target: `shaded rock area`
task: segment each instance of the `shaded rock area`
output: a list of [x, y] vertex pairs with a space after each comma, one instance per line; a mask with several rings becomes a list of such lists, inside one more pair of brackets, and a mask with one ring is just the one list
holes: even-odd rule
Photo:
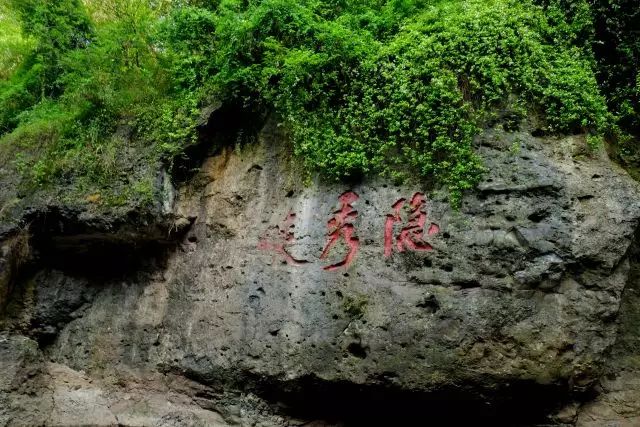
[[0, 310], [4, 309], [13, 290], [14, 284], [21, 268], [30, 260], [31, 251], [29, 245], [29, 234], [17, 232], [3, 240], [0, 246]]
[[487, 169], [485, 180], [464, 198], [459, 212], [452, 209], [441, 192], [416, 182], [396, 186], [382, 180], [330, 185], [310, 177], [292, 156], [282, 129], [270, 119], [245, 145], [239, 132], [202, 125], [209, 133], [198, 153], [205, 159], [196, 173], [184, 173], [173, 191], [163, 184], [165, 201], [146, 217], [95, 218], [82, 213], [47, 215], [48, 220], [29, 221], [29, 256], [21, 269], [12, 259], [18, 248], [6, 234], [0, 272], [6, 303], [0, 327], [0, 425], [290, 426], [357, 425], [453, 425], [556, 426], [637, 425], [640, 420], [640, 376], [637, 302], [639, 298], [637, 236], [640, 213], [640, 187], [601, 152], [589, 152], [583, 137], [537, 138], [528, 133], [488, 129], [476, 140]]
[[577, 414], [577, 426], [582, 427], [610, 426], [621, 427], [630, 427], [640, 425], [640, 257], [638, 247], [634, 246], [630, 254], [631, 264], [630, 279], [625, 289], [619, 317], [620, 322], [618, 339], [607, 362], [604, 373], [595, 388], [594, 393], [594, 398], [583, 405]]

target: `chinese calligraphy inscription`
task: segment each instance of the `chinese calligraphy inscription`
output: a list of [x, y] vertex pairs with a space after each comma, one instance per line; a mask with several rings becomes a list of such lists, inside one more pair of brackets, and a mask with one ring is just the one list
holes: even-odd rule
[[338, 198], [341, 205], [340, 209], [334, 212], [334, 217], [328, 221], [327, 225], [329, 229], [328, 240], [319, 259], [325, 259], [332, 248], [339, 240], [342, 237], [348, 249], [348, 251], [343, 260], [331, 265], [324, 267], [324, 270], [331, 271], [335, 270], [341, 267], [348, 267], [353, 261], [360, 245], [359, 238], [355, 236], [355, 228], [352, 222], [357, 218], [358, 212], [351, 206], [359, 197], [356, 193], [349, 191], [344, 193]]
[[[427, 201], [424, 193], [416, 192], [409, 201], [402, 197], [391, 206], [393, 212], [386, 215], [384, 226], [384, 256], [388, 258], [395, 252], [402, 253], [407, 251], [418, 252], [434, 251], [434, 247], [426, 239], [439, 233], [441, 228], [436, 223], [428, 221], [426, 206]], [[354, 191], [348, 191], [338, 196], [339, 208], [332, 213], [333, 217], [327, 222], [326, 242], [319, 258], [324, 261], [341, 240], [347, 252], [341, 260], [322, 268], [326, 271], [333, 271], [343, 268], [348, 268], [354, 261], [360, 247], [360, 241], [357, 235], [354, 223], [359, 213], [352, 205], [360, 198]], [[282, 258], [283, 263], [293, 266], [301, 266], [309, 263], [309, 261], [292, 256], [289, 249], [295, 241], [294, 233], [296, 216], [294, 212], [289, 212], [280, 226], [271, 227], [259, 240], [258, 249], [273, 252]]]
[[296, 217], [295, 213], [290, 212], [280, 226], [276, 226], [270, 229], [263, 235], [258, 244], [258, 249], [268, 251], [272, 251], [280, 255], [287, 264], [297, 266], [306, 264], [309, 262], [305, 260], [299, 260], [295, 258], [289, 253], [287, 248], [295, 241], [294, 230], [295, 227], [294, 222]]
[[[405, 206], [406, 200], [402, 198], [392, 205], [393, 214], [388, 214], [385, 221], [384, 250], [384, 256], [388, 257], [392, 255], [394, 246], [397, 251], [401, 253], [408, 249], [412, 251], [429, 251], [433, 250], [433, 246], [424, 240], [425, 227], [427, 219], [427, 215], [424, 209], [426, 202], [424, 194], [416, 192], [409, 202], [409, 214], [407, 224], [401, 230], [394, 243], [394, 224], [402, 221], [401, 216], [401, 209]], [[439, 232], [439, 226], [431, 222], [426, 232], [429, 237]]]

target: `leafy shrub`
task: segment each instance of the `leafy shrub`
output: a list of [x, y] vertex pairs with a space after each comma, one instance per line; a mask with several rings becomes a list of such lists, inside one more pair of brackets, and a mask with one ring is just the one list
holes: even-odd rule
[[547, 15], [554, 16], [556, 21], [564, 23], [569, 22], [572, 26], [567, 33], [572, 34], [578, 33], [577, 28], [582, 28], [579, 32], [582, 36], [580, 40], [583, 46], [596, 58], [596, 75], [603, 90], [607, 95], [608, 106], [617, 117], [617, 123], [626, 131], [640, 135], [640, 94], [637, 90], [637, 82], [640, 77], [640, 8], [636, 0], [539, 0]]
[[[49, 2], [9, 0], [22, 19], [24, 32], [34, 40], [34, 47], [8, 81], [0, 85], [0, 148], [21, 144], [20, 166], [38, 186], [54, 182], [76, 182], [80, 187], [105, 186], [124, 175], [134, 161], [154, 165], [161, 160], [170, 163], [195, 141], [199, 107], [212, 98], [259, 111], [275, 111], [291, 132], [295, 151], [308, 167], [321, 171], [329, 180], [376, 174], [397, 180], [426, 179], [447, 187], [454, 204], [479, 181], [484, 169], [472, 146], [475, 135], [502, 110], [508, 110], [515, 123], [531, 112], [543, 118], [548, 132], [587, 132], [593, 141], [611, 128], [612, 118], [597, 83], [605, 81], [603, 64], [592, 48], [600, 29], [595, 23], [602, 12], [593, 2], [613, 1], [621, 4], [628, 0], [454, 0], [437, 2], [424, 0], [224, 0], [216, 1], [184, 0], [177, 2], [138, 0], [57, 0]], [[635, 117], [637, 99], [614, 91], [614, 99], [626, 100], [615, 110], [619, 116]], [[149, 190], [148, 175], [129, 187]], [[127, 128], [135, 138], [113, 139], [121, 128]]]
[[16, 70], [21, 63], [25, 56], [33, 47], [33, 40], [28, 37], [23, 37], [20, 31], [17, 17], [14, 11], [0, 3], [0, 81], [8, 79]]
[[405, 2], [407, 15], [379, 14], [381, 18], [373, 18], [379, 10], [395, 10], [399, 2], [373, 2], [367, 7], [341, 3], [342, 11], [319, 8], [317, 3], [266, 0], [245, 7], [222, 10], [215, 39], [221, 54], [215, 57], [217, 73], [213, 77], [221, 96], [253, 103], [257, 100], [278, 111], [292, 130], [296, 151], [311, 166], [334, 178], [377, 173], [400, 179], [411, 173], [433, 178], [447, 186], [455, 204], [464, 189], [471, 188], [480, 178], [483, 168], [472, 147], [472, 140], [485, 118], [515, 94], [522, 111], [525, 106], [540, 111], [547, 120], [549, 130], [559, 132], [601, 132], [606, 128], [609, 116], [593, 73], [593, 59], [576, 47], [578, 36], [564, 37], [583, 30], [584, 23], [572, 25], [563, 19], [555, 24], [531, 3], [506, 0], [450, 2], [431, 7], [411, 2]]

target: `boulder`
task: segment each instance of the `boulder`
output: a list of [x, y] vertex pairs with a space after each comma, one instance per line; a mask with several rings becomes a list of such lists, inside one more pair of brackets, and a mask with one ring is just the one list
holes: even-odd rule
[[[101, 255], [111, 274], [88, 275], [67, 263], [37, 273], [31, 330], [48, 331], [43, 325], [51, 322], [55, 336], [42, 344], [50, 362], [98, 379], [113, 378], [126, 385], [131, 371], [140, 376], [171, 375], [188, 379], [208, 391], [188, 394], [201, 407], [214, 412], [205, 416], [191, 410], [170, 414], [149, 403], [145, 419], [166, 419], [166, 425], [191, 425], [193, 416], [244, 425], [285, 425], [292, 420], [342, 420], [369, 425], [382, 421], [400, 424], [419, 416], [451, 423], [484, 419], [507, 425], [533, 425], [567, 402], [571, 408], [555, 418], [558, 423], [577, 419], [574, 399], [582, 399], [599, 381], [618, 333], [618, 316], [630, 269], [630, 257], [640, 218], [640, 186], [600, 151], [588, 151], [583, 135], [561, 138], [535, 137], [525, 132], [485, 131], [475, 142], [488, 170], [482, 183], [464, 197], [459, 210], [450, 206], [444, 191], [417, 180], [395, 185], [382, 179], [334, 185], [314, 178], [294, 159], [281, 129], [269, 121], [253, 145], [223, 149], [206, 158], [198, 174], [177, 188], [172, 216], [182, 233], [178, 244], [133, 269], [111, 269], [133, 253], [113, 250]], [[92, 258], [92, 269], [100, 271], [102, 258]], [[60, 275], [85, 277], [65, 282]], [[68, 401], [79, 393], [60, 395]], [[74, 285], [87, 290], [71, 292]]]

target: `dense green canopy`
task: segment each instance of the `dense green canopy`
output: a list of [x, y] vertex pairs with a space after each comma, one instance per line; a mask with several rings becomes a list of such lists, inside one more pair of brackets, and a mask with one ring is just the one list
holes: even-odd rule
[[[290, 131], [296, 153], [306, 165], [331, 179], [378, 174], [400, 180], [415, 174], [445, 186], [456, 204], [464, 190], [476, 185], [484, 169], [471, 144], [481, 127], [500, 119], [514, 126], [524, 117], [536, 115], [547, 133], [589, 133], [593, 142], [603, 135], [623, 137], [639, 130], [639, 13], [632, 0], [353, 0], [85, 0], [0, 0], [0, 48], [5, 54], [0, 65], [0, 157], [22, 172], [25, 188], [40, 188], [58, 182], [74, 183], [84, 193], [108, 186], [132, 160], [122, 155], [124, 145], [139, 144], [137, 161], [170, 163], [195, 141], [195, 126], [200, 107], [214, 99], [254, 111], [274, 111]], [[150, 180], [133, 183], [132, 191], [150, 195]], [[134, 138], [119, 138], [115, 128], [125, 125]], [[15, 18], [21, 20], [21, 35], [16, 33]]]

